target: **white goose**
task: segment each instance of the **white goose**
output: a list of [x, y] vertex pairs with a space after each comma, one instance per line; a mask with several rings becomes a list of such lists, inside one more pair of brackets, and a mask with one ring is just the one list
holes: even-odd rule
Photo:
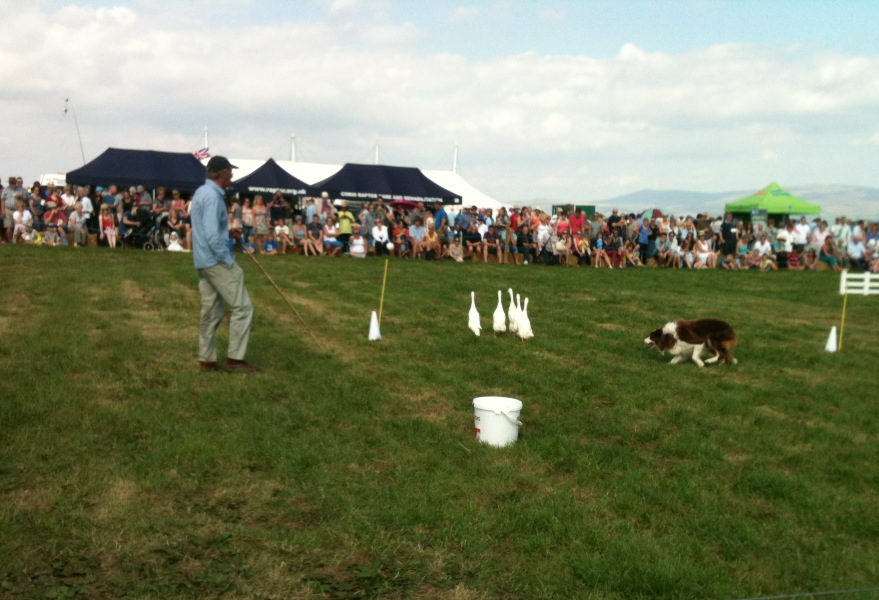
[[475, 292], [471, 291], [471, 305], [469, 313], [468, 327], [476, 336], [480, 336], [481, 326], [480, 321], [480, 317], [475, 304]]
[[506, 324], [506, 317], [502, 303], [502, 292], [498, 289], [498, 303], [493, 315], [493, 329], [495, 337], [500, 332], [505, 332], [507, 327]]
[[526, 297], [522, 311], [519, 317], [518, 326], [518, 335], [522, 341], [526, 340], [534, 337], [531, 324], [527, 312], [529, 299]]
[[514, 301], [513, 290], [510, 288], [508, 288], [508, 292], [510, 297], [510, 301], [508, 310], [507, 315], [509, 326], [509, 333], [517, 333], [517, 321], [518, 315]]

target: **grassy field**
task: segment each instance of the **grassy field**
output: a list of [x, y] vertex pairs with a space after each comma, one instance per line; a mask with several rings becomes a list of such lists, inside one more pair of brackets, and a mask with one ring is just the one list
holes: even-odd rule
[[[367, 342], [370, 311], [378, 309], [384, 261], [265, 256], [261, 262], [322, 342], [320, 349], [250, 259], [239, 256], [257, 312], [248, 358], [266, 368], [260, 375], [198, 372], [196, 360], [198, 291], [190, 256], [168, 253], [5, 246], [0, 251], [0, 592], [2, 598], [596, 598], [738, 598], [879, 586], [879, 406], [876, 401], [879, 298], [850, 297], [842, 352], [825, 353], [824, 344], [842, 312], [838, 274], [579, 269], [391, 261], [380, 342]], [[675, 317], [726, 317], [740, 333], [737, 366], [674, 365], [641, 343], [648, 331]], [[475, 442], [472, 399], [481, 395], [508, 395], [524, 401], [520, 440], [500, 450]], [[509, 286], [527, 296], [535, 338], [526, 343], [489, 333], [498, 290]], [[466, 329], [471, 290], [475, 290], [485, 332], [478, 339]]]

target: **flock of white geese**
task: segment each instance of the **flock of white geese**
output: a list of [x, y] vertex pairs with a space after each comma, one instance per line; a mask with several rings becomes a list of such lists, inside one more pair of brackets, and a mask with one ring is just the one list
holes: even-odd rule
[[[535, 337], [534, 336], [530, 320], [527, 313], [529, 299], [525, 297], [524, 306], [521, 302], [520, 294], [515, 294], [515, 302], [512, 288], [508, 288], [510, 300], [508, 309], [505, 313], [502, 302], [502, 292], [498, 289], [498, 303], [493, 315], [493, 329], [494, 335], [508, 331], [518, 336], [521, 341]], [[480, 316], [475, 303], [475, 292], [471, 291], [471, 305], [469, 313], [468, 327], [476, 336], [480, 336], [481, 330]]]

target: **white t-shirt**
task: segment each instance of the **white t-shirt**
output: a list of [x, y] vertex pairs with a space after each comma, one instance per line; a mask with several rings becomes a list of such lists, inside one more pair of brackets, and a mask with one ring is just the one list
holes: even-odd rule
[[796, 238], [795, 243], [800, 244], [806, 244], [808, 241], [808, 237], [811, 231], [811, 229], [808, 224], [798, 223], [795, 227]]
[[33, 217], [29, 210], [25, 209], [21, 211], [17, 210], [13, 212], [13, 220], [14, 224], [20, 224], [25, 226], [33, 222]]
[[761, 257], [772, 253], [772, 247], [767, 238], [759, 241], [754, 244], [754, 249], [758, 251]]

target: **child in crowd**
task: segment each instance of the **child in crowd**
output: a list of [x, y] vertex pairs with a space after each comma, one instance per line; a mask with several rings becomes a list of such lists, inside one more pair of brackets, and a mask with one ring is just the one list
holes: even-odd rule
[[732, 254], [726, 254], [722, 260], [721, 259], [720, 267], [725, 270], [738, 270], [738, 265], [735, 259]]
[[260, 253], [264, 255], [278, 255], [278, 242], [277, 242], [274, 230], [269, 230], [267, 234], [265, 234], [265, 241], [262, 249]]
[[105, 240], [110, 248], [116, 248], [117, 230], [114, 217], [109, 205], [105, 204], [101, 206], [101, 210], [99, 218], [100, 222], [100, 239]]
[[185, 249], [180, 242], [179, 233], [172, 231], [170, 235], [170, 240], [166, 251], [179, 252], [184, 252]]
[[802, 270], [803, 268], [800, 255], [794, 247], [787, 254], [787, 268], [791, 270]]

